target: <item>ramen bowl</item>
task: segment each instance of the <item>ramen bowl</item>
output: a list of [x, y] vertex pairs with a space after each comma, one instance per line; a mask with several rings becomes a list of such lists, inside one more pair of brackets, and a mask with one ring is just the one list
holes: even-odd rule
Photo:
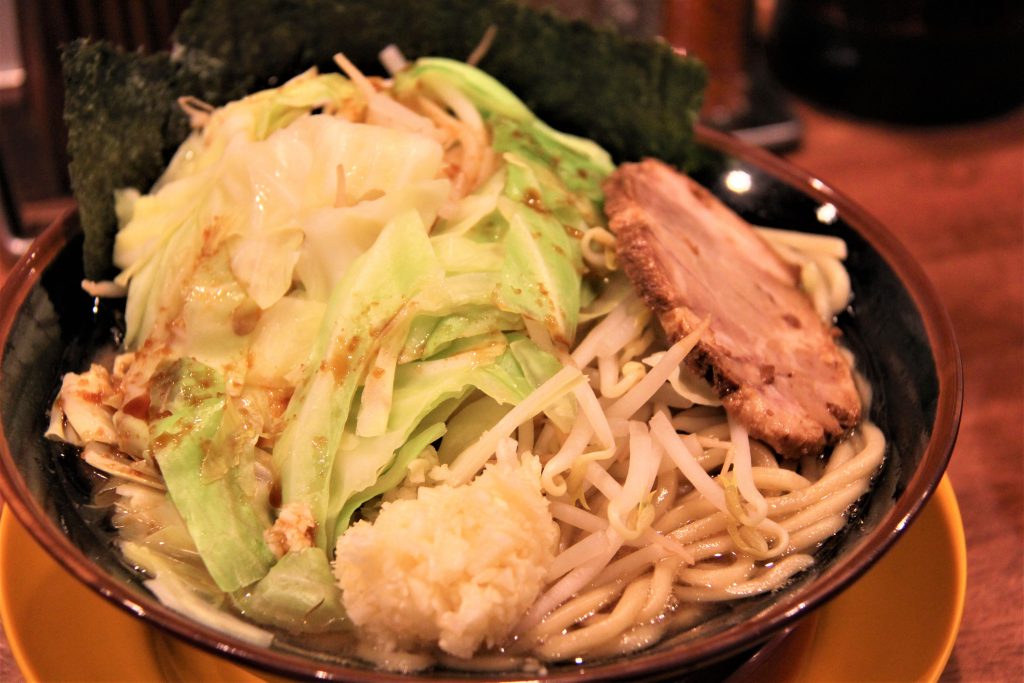
[[[870, 418], [887, 434], [886, 459], [869, 492], [856, 503], [845, 529], [818, 549], [815, 565], [773, 593], [747, 599], [695, 629], [673, 634], [647, 649], [627, 656], [548, 665], [542, 672], [509, 671], [474, 674], [437, 668], [408, 677], [415, 680], [494, 679], [669, 678], [723, 676], [741, 666], [748, 657], [844, 590], [898, 542], [938, 485], [953, 449], [961, 411], [962, 373], [951, 323], [922, 271], [890, 232], [829, 185], [783, 161], [719, 133], [700, 130], [700, 163], [692, 175], [751, 223], [839, 236], [846, 241], [854, 300], [837, 323], [874, 391]], [[51, 225], [14, 267], [4, 285], [0, 315], [0, 489], [12, 512], [46, 551], [78, 580], [127, 612], [196, 646], [260, 670], [289, 677], [375, 681], [394, 677], [364, 663], [291, 642], [259, 648], [163, 606], [119, 557], [105, 520], [108, 511], [91, 504], [92, 480], [72, 450], [44, 440], [48, 411], [64, 372], [82, 369], [97, 352], [118, 343], [122, 311], [117, 301], [95, 299], [82, 291], [82, 237], [73, 211]]]

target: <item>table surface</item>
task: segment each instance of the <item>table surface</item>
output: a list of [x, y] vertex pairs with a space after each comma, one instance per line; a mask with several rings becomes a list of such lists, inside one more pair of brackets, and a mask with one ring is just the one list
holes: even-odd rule
[[[965, 374], [965, 402], [959, 437], [949, 471], [963, 514], [968, 550], [968, 581], [966, 607], [960, 634], [941, 681], [1024, 681], [1024, 111], [985, 122], [929, 128], [913, 128], [859, 121], [796, 103], [805, 130], [801, 146], [787, 157], [860, 204], [890, 229], [922, 265], [952, 316], [962, 355]], [[0, 681], [21, 682], [4, 636], [0, 632]]]
[[852, 198], [889, 228], [923, 267], [952, 318], [963, 361], [965, 381], [964, 407], [958, 440], [949, 469], [963, 517], [968, 553], [968, 577], [965, 613], [955, 648], [941, 681], [1024, 681], [1024, 112], [977, 124], [920, 129], [856, 122], [801, 106], [799, 112], [805, 124], [804, 144], [788, 158]]

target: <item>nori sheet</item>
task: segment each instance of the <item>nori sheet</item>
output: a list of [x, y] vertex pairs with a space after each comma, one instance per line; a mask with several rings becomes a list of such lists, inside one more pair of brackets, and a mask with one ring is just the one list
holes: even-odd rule
[[665, 43], [624, 38], [609, 29], [568, 20], [506, 0], [196, 0], [180, 19], [172, 51], [150, 55], [127, 52], [102, 42], [78, 41], [66, 47], [63, 54], [71, 179], [86, 237], [84, 252], [86, 276], [97, 279], [110, 276], [114, 230], [113, 190], [128, 186], [147, 189], [156, 179], [188, 131], [187, 121], [175, 102], [180, 95], [192, 95], [216, 105], [281, 82], [313, 65], [334, 71], [331, 57], [340, 50], [368, 73], [381, 73], [377, 55], [382, 48], [394, 42], [409, 59], [425, 56], [467, 57], [491, 24], [497, 28], [496, 39], [479, 66], [503, 82], [553, 127], [595, 139], [619, 161], [655, 156], [685, 168], [692, 156], [693, 129], [706, 81], [706, 70], [697, 60], [679, 56]]

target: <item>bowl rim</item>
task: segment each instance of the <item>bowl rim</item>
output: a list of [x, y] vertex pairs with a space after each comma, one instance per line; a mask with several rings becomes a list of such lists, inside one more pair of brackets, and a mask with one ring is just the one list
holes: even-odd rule
[[[584, 666], [588, 673], [600, 678], [640, 675], [717, 661], [760, 642], [818, 608], [859, 578], [894, 544], [920, 512], [940, 482], [953, 451], [963, 405], [963, 369], [951, 319], [921, 266], [887, 228], [841, 192], [793, 163], [722, 132], [697, 125], [697, 143], [753, 165], [775, 179], [820, 202], [833, 204], [844, 221], [877, 251], [903, 284], [921, 316], [935, 366], [938, 388], [934, 426], [918, 466], [895, 505], [881, 517], [871, 535], [881, 537], [870, 548], [861, 542], [819, 579], [810, 582], [789, 599], [774, 603], [750, 622], [677, 647], [633, 654], [623, 660]], [[393, 673], [312, 660], [292, 653], [257, 646], [219, 632], [162, 605], [154, 596], [141, 596], [99, 570], [50, 519], [35, 500], [13, 462], [7, 437], [0, 423], [0, 494], [35, 540], [68, 572], [118, 607], [194, 645], [276, 674], [374, 682], [396, 679]], [[0, 297], [0, 337], [5, 343], [0, 358], [7, 354], [7, 340], [17, 313], [44, 270], [78, 231], [77, 208], [62, 213], [32, 244], [7, 275]], [[579, 680], [581, 672], [559, 671], [542, 678], [557, 681]], [[537, 679], [536, 674], [508, 671], [500, 680]], [[463, 677], [447, 678], [442, 674], [429, 680], [467, 680]]]

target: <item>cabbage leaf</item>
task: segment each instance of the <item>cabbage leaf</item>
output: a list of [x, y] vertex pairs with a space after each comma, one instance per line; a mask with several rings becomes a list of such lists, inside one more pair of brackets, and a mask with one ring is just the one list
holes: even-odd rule
[[281, 477], [283, 503], [302, 502], [308, 504], [317, 523], [317, 544], [326, 550], [334, 541], [326, 535], [327, 509], [331, 474], [358, 387], [363, 381], [374, 350], [378, 348], [384, 335], [394, 333], [397, 320], [423, 310], [433, 310], [444, 304], [443, 272], [434, 256], [423, 224], [417, 212], [409, 210], [388, 224], [371, 248], [357, 259], [332, 293], [305, 378], [290, 402], [285, 417], [287, 425], [274, 449], [273, 455]]
[[[223, 378], [213, 369], [191, 359], [181, 359], [156, 374], [151, 392], [151, 411], [166, 415], [151, 426], [152, 447], [171, 499], [183, 518], [207, 569], [219, 587], [229, 592], [255, 582], [264, 576], [275, 560], [263, 538], [266, 515], [256, 509], [254, 500], [243, 485], [245, 458], [233, 467], [218, 468], [219, 476], [212, 478], [203, 475], [208, 444], [218, 438], [225, 412], [225, 392]], [[211, 457], [231, 457], [228, 453], [210, 451]]]
[[341, 629], [346, 623], [341, 592], [337, 585], [326, 554], [321, 548], [312, 547], [286, 553], [254, 587], [235, 594], [235, 605], [243, 615], [259, 623], [272, 625], [294, 633], [320, 633]]

